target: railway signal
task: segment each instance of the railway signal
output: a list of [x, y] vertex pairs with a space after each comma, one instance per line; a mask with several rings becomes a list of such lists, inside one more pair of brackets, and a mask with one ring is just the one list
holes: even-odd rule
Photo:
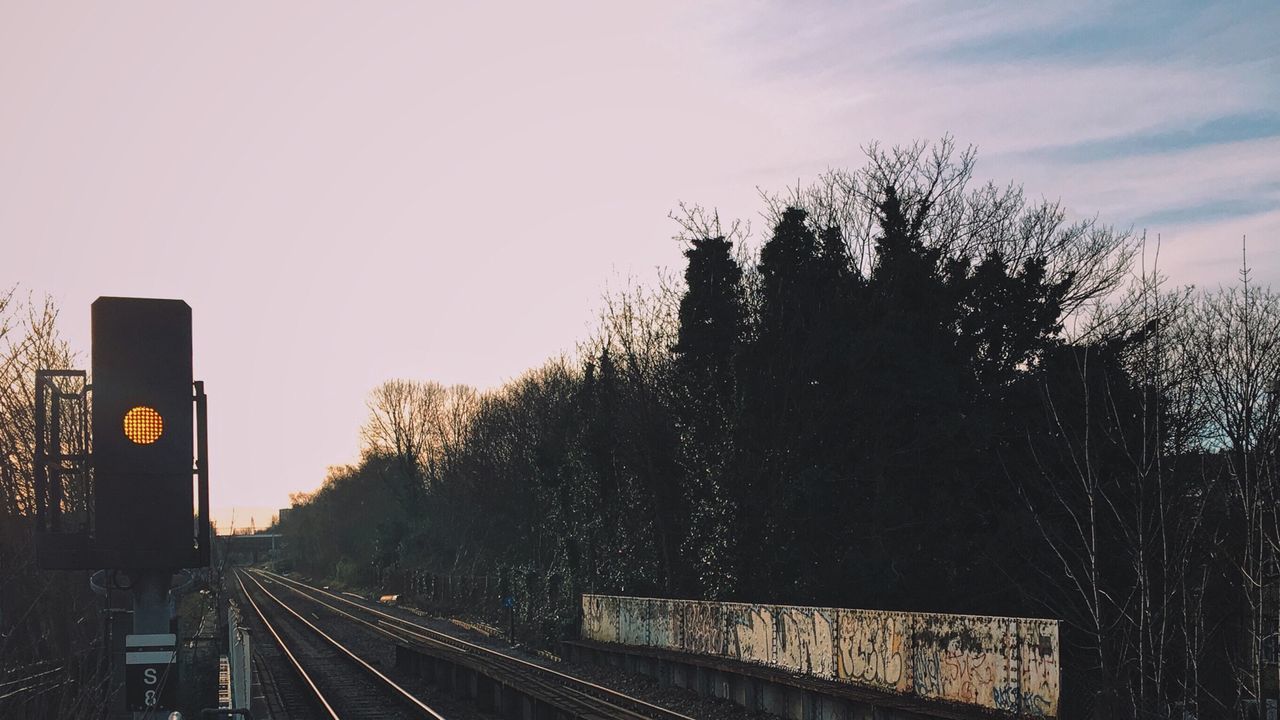
[[[102, 297], [92, 304], [92, 385], [85, 384], [84, 371], [42, 370], [37, 372], [36, 463], [37, 548], [39, 565], [47, 569], [109, 569], [133, 572], [172, 571], [209, 565], [210, 536], [203, 383], [193, 382], [191, 308], [181, 300]], [[72, 418], [84, 426], [75, 433]], [[193, 473], [198, 481], [198, 491], [193, 486]]]
[[192, 478], [194, 451], [191, 309], [184, 301], [103, 297], [92, 305], [93, 465], [95, 492], [96, 537], [101, 548], [118, 556], [121, 567], [136, 569], [176, 569], [195, 565], [194, 497]]
[[205, 395], [202, 382], [193, 382], [191, 308], [181, 300], [101, 297], [92, 304], [92, 376], [81, 370], [41, 369], [36, 373], [34, 478], [37, 564], [44, 569], [102, 569], [111, 586], [132, 594], [133, 631], [126, 639], [125, 705], [141, 718], [175, 707], [178, 674], [171, 582], [176, 571], [210, 565], [210, 537]]

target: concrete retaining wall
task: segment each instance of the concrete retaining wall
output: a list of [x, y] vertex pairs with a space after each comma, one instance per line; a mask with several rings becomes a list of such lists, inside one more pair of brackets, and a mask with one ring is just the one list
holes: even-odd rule
[[1059, 688], [1059, 622], [1051, 620], [692, 601], [593, 595], [583, 595], [582, 638], [587, 640], [681, 651], [779, 667], [801, 674], [924, 698], [977, 706], [1021, 717], [1057, 717]]

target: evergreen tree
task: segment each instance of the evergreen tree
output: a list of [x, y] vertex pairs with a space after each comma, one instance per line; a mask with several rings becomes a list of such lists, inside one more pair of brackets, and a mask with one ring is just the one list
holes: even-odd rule
[[1046, 281], [1046, 258], [1030, 257], [1017, 272], [1011, 273], [1009, 265], [1000, 252], [993, 251], [969, 274], [967, 262], [953, 270], [962, 289], [964, 297], [960, 309], [958, 331], [966, 353], [972, 360], [976, 379], [985, 387], [996, 389], [1007, 385], [1033, 366], [1043, 354], [1058, 343], [1057, 336], [1060, 331], [1063, 299], [1071, 286], [1071, 277], [1055, 282]]
[[746, 324], [741, 268], [731, 255], [732, 243], [724, 237], [694, 239], [685, 253], [688, 263], [685, 274], [687, 289], [680, 302], [678, 339], [674, 348], [675, 368], [676, 415], [680, 437], [680, 463], [690, 515], [684, 549], [703, 597], [718, 598], [732, 594], [737, 581], [736, 524], [738, 520], [737, 499], [742, 489], [735, 481], [731, 463], [734, 455], [733, 430], [739, 420], [737, 364]]
[[803, 601], [813, 600], [833, 587], [815, 566], [796, 563], [797, 558], [819, 558], [833, 546], [831, 532], [843, 524], [838, 515], [839, 498], [848, 482], [848, 409], [850, 405], [848, 347], [855, 329], [849, 325], [856, 286], [841, 236], [832, 229], [815, 236], [805, 211], [791, 207], [783, 213], [769, 241], [761, 248], [759, 265], [760, 295], [754, 343], [745, 355], [743, 447], [739, 460], [742, 475], [750, 479], [745, 497], [746, 539], [755, 555], [768, 560], [752, 563], [752, 587], [783, 587]]

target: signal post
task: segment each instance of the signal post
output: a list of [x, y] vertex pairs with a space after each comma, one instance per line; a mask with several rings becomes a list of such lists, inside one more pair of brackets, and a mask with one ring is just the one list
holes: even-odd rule
[[[37, 378], [37, 430], [36, 447], [37, 561], [45, 569], [103, 570], [114, 586], [132, 593], [133, 632], [125, 639], [126, 704], [136, 718], [166, 717], [175, 707], [178, 638], [171, 624], [170, 584], [175, 572], [209, 566], [210, 546], [206, 411], [203, 383], [193, 381], [191, 310], [182, 300], [101, 297], [92, 306], [92, 384], [68, 393], [64, 380], [69, 377], [85, 378], [82, 371], [41, 370]], [[85, 418], [90, 397], [89, 432], [79, 436], [64, 432], [67, 417]]]

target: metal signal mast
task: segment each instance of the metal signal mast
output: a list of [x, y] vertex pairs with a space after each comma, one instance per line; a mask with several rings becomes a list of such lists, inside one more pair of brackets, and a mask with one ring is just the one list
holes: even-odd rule
[[92, 304], [92, 384], [83, 370], [37, 370], [35, 432], [35, 491], [37, 564], [44, 569], [109, 571], [113, 577], [125, 576], [133, 598], [133, 634], [126, 639], [126, 701], [130, 710], [152, 713], [173, 707], [177, 682], [176, 635], [171, 625], [170, 583], [177, 570], [209, 566], [211, 547], [206, 406], [203, 382], [193, 381], [191, 308], [181, 300], [102, 297]]

